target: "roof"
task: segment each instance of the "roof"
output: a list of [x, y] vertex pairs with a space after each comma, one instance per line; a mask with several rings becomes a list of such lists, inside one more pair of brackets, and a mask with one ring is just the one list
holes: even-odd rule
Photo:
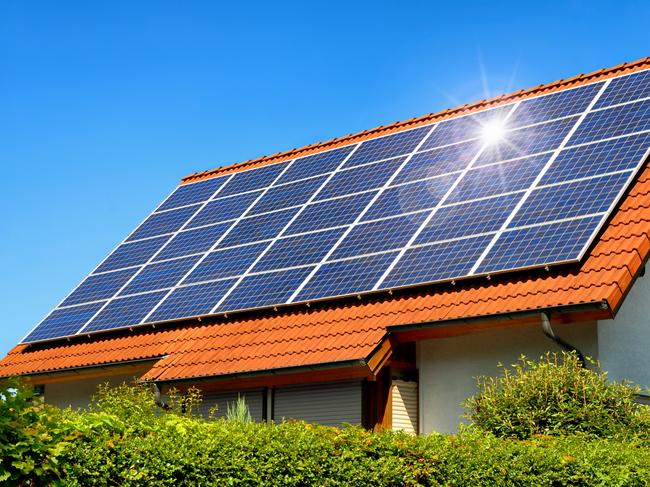
[[[451, 324], [453, 331], [433, 331], [429, 336], [439, 333], [462, 333], [463, 323], [481, 318], [487, 327], [492, 323], [504, 325], [503, 315], [512, 315], [507, 321], [512, 325], [522, 322], [527, 313], [550, 309], [563, 311], [591, 309], [589, 316], [601, 319], [613, 317], [643, 267], [650, 250], [650, 167], [645, 167], [581, 264], [541, 270], [510, 273], [495, 277], [426, 286], [354, 299], [349, 298], [314, 304], [310, 307], [303, 304], [274, 310], [263, 310], [163, 327], [138, 329], [88, 337], [76, 337], [68, 341], [16, 346], [0, 363], [0, 376], [40, 374], [149, 359], [156, 362], [143, 379], [159, 381], [183, 380], [204, 377], [229, 377], [353, 364], [367, 368], [375, 362], [388, 336], [415, 324]], [[650, 57], [639, 61], [469, 105], [287, 152], [188, 176], [186, 182], [242, 170], [332, 148], [337, 146], [499, 104], [650, 67]], [[575, 316], [585, 317], [584, 310]]]

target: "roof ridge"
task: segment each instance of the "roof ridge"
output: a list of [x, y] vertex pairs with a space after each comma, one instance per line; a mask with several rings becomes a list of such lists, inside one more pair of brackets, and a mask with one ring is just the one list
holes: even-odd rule
[[190, 174], [181, 179], [181, 184], [192, 182], [238, 171], [260, 165], [264, 165], [291, 159], [295, 157], [310, 155], [351, 143], [357, 139], [365, 140], [384, 133], [396, 132], [411, 126], [422, 125], [437, 120], [445, 119], [467, 112], [472, 112], [510, 102], [516, 99], [533, 96], [548, 91], [554, 91], [569, 87], [576, 84], [586, 84], [604, 78], [612, 77], [628, 70], [633, 71], [650, 65], [650, 56], [631, 62], [623, 63], [613, 67], [600, 69], [586, 74], [581, 74], [565, 79], [561, 79], [545, 84], [541, 84], [531, 88], [523, 89], [451, 108], [401, 121], [395, 122], [328, 140], [244, 161]]

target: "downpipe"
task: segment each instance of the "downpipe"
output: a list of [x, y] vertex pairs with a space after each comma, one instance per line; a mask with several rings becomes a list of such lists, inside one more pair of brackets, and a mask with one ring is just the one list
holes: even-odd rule
[[580, 350], [557, 335], [552, 328], [549, 316], [546, 312], [541, 312], [541, 324], [543, 332], [548, 338], [552, 340], [556, 343], [562, 348], [568, 351], [576, 353], [582, 367], [582, 368], [586, 368], [586, 361], [584, 356]]

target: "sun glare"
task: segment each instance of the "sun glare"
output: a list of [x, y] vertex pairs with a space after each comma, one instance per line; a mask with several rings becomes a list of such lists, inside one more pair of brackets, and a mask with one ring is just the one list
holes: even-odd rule
[[498, 142], [503, 139], [506, 131], [503, 121], [494, 120], [486, 124], [482, 127], [482, 137], [484, 141], [488, 144], [494, 144]]

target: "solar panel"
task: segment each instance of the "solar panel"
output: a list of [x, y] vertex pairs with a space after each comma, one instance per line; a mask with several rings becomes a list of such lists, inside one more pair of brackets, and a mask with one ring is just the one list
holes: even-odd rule
[[[474, 277], [513, 270], [578, 262], [640, 169], [650, 150], [650, 70], [542, 95], [283, 162], [181, 185], [48, 315], [24, 338], [24, 343], [182, 319]], [[502, 125], [503, 139], [490, 142], [482, 136], [485, 124]]]

